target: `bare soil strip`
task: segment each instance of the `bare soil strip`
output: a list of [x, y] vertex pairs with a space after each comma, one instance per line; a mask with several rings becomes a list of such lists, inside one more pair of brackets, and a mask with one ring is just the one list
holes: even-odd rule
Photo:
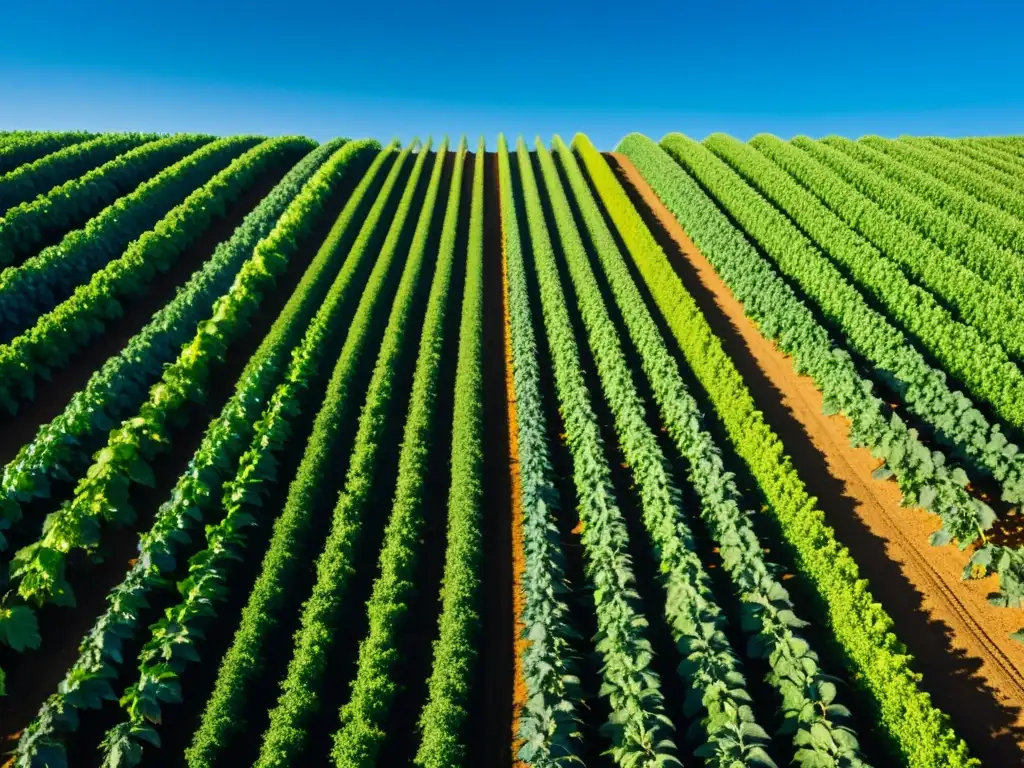
[[[936, 518], [921, 509], [901, 507], [897, 484], [873, 480], [871, 473], [881, 463], [864, 448], [850, 448], [846, 418], [822, 414], [822, 398], [809, 377], [797, 375], [789, 359], [771, 342], [764, 338], [711, 266], [625, 156], [612, 155], [620, 176], [646, 202], [645, 218], [654, 216], [677, 246], [669, 255], [690, 290], [703, 291], [718, 309], [707, 314], [714, 327], [716, 315], [729, 323], [715, 327], [752, 391], [768, 422], [780, 432], [797, 468], [806, 466], [800, 458], [812, 451], [824, 457], [828, 476], [805, 472], [801, 474], [811, 493], [817, 496], [840, 540], [851, 549], [865, 576], [872, 581], [875, 594], [895, 621], [898, 634], [913, 655], [923, 676], [922, 684], [939, 707], [950, 714], [959, 733], [986, 764], [1016, 765], [1024, 748], [1024, 647], [1008, 637], [1024, 620], [1019, 611], [995, 608], [985, 598], [995, 585], [994, 578], [964, 582], [960, 575], [970, 555], [950, 546], [935, 548], [928, 545], [928, 535], [938, 527]], [[746, 375], [751, 364], [761, 375]]]

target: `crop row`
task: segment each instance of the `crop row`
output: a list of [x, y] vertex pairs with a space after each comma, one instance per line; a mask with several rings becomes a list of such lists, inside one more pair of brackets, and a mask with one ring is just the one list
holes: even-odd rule
[[0, 176], [0, 216], [10, 208], [35, 197], [110, 160], [127, 150], [158, 138], [155, 134], [128, 133], [108, 133], [67, 147]]
[[[345, 485], [334, 512], [336, 530], [343, 519], [358, 525], [367, 515], [366, 504], [380, 458], [379, 441], [386, 425], [385, 408], [395, 411], [390, 418], [405, 417], [394, 494], [379, 556], [379, 570], [366, 606], [368, 628], [359, 645], [356, 670], [348, 698], [339, 713], [340, 725], [333, 738], [332, 757], [336, 765], [346, 768], [377, 765], [399, 685], [395, 670], [404, 652], [402, 645], [406, 618], [414, 598], [427, 599], [417, 589], [415, 578], [425, 520], [424, 489], [431, 450], [436, 448], [438, 386], [446, 338], [446, 318], [451, 311], [450, 300], [467, 147], [463, 139], [456, 155], [440, 236], [439, 248], [418, 345], [405, 335], [408, 309], [396, 300], [373, 375]], [[388, 400], [408, 367], [399, 348], [404, 344], [417, 351], [408, 406], [403, 402], [388, 404]], [[409, 256], [421, 259], [433, 212], [433, 205], [425, 205]], [[318, 578], [315, 600], [331, 589], [330, 580]], [[351, 568], [354, 552], [350, 547], [344, 559]], [[336, 567], [323, 570], [323, 577], [340, 569]], [[437, 164], [444, 162], [444, 144]], [[372, 413], [376, 425], [364, 419]]]
[[[882, 315], [872, 309], [861, 294], [797, 227], [707, 149], [676, 133], [666, 138], [662, 146], [693, 175], [763, 248], [783, 274], [795, 279], [802, 289], [844, 333], [852, 346], [892, 379], [908, 388], [906, 399], [920, 415], [924, 413], [931, 423], [942, 425], [965, 409], [954, 406], [967, 400], [948, 390], [943, 373], [928, 366], [924, 359]], [[816, 370], [815, 382], [830, 394], [826, 399], [829, 408], [843, 411], [856, 425], [850, 435], [856, 444], [866, 445], [883, 458], [896, 477], [905, 500], [935, 513], [943, 520], [943, 530], [932, 537], [933, 543], [942, 544], [955, 539], [963, 548], [983, 537], [996, 518], [990, 507], [966, 493], [967, 478], [962, 469], [948, 467], [943, 453], [929, 451], [898, 417], [886, 418], [884, 406], [877, 397], [867, 395], [869, 384], [856, 375], [850, 362], [840, 357], [845, 383], [836, 379], [837, 363], [818, 356], [829, 367]], [[824, 331], [816, 348], [832, 346]], [[900, 298], [910, 312], [910, 294]]]
[[[375, 546], [362, 535], [375, 478], [383, 456], [383, 435], [402, 409], [395, 401], [403, 369], [407, 369], [412, 345], [406, 343], [407, 334], [416, 321], [420, 283], [448, 145], [444, 141], [436, 154], [419, 212], [413, 209], [422, 170], [431, 154], [429, 140], [419, 154], [382, 251], [367, 282], [339, 360], [339, 367], [353, 372], [359, 349], [380, 339], [379, 348], [359, 422], [342, 489], [331, 515], [331, 529], [315, 564], [316, 582], [303, 606], [292, 653], [277, 705], [271, 710], [256, 766], [287, 766], [295, 763], [304, 747], [309, 720], [316, 711], [326, 682], [324, 673], [341, 626], [341, 611], [352, 594], [350, 583], [359, 546]], [[415, 214], [416, 225], [405, 262], [397, 245], [410, 215]], [[391, 309], [382, 335], [379, 329], [382, 312], [390, 304]], [[401, 273], [397, 289], [393, 288], [395, 273]]]
[[[947, 386], [944, 374], [928, 366], [922, 356], [899, 335], [823, 257], [810, 240], [735, 177], [721, 171], [707, 152], [678, 135], [667, 138], [666, 147], [694, 173], [788, 274], [796, 275], [799, 283], [846, 334], [853, 347], [871, 361], [901, 390], [909, 409], [936, 427], [940, 438], [980, 464], [1002, 484], [1006, 499], [1021, 499], [1021, 460], [1018, 450], [995, 425], [990, 425], [965, 396]], [[944, 454], [927, 449], [914, 432], [894, 418], [885, 429], [884, 408], [878, 398], [849, 397], [864, 387], [864, 382], [834, 388], [846, 397], [832, 402], [854, 422], [852, 437], [886, 460], [888, 471], [895, 475], [906, 501], [936, 514], [944, 525], [929, 538], [935, 546], [954, 541], [962, 548], [982, 542], [965, 571], [965, 578], [997, 572], [1001, 580], [991, 599], [999, 605], [1016, 606], [1024, 599], [1019, 567], [1024, 554], [1005, 549], [993, 550], [986, 537], [997, 516], [986, 504], [966, 494], [967, 476], [961, 468], [948, 466]], [[926, 316], [929, 308], [940, 318], [944, 310], [924, 301], [924, 297], [902, 282], [906, 292], [898, 295], [902, 274], [884, 271], [886, 288], [908, 318]], [[808, 230], [814, 231], [835, 255], [843, 245], [832, 241], [846, 231], [841, 226], [817, 227], [812, 211], [795, 204], [791, 207]], [[980, 343], [964, 361], [982, 369], [1002, 351], [997, 345]], [[943, 340], [946, 349], [959, 354], [964, 350], [950, 343], [950, 336], [968, 349], [968, 339], [935, 322], [929, 340]], [[1023, 380], [1018, 369], [1005, 360], [1001, 373]], [[764, 188], [774, 190], [781, 185], [777, 182]]]
[[597, 419], [583, 375], [576, 342], [561, 286], [553, 249], [528, 148], [520, 138], [517, 149], [521, 185], [533, 255], [533, 269], [539, 288], [543, 325], [553, 369], [554, 386], [570, 452], [582, 531], [581, 539], [597, 622], [596, 650], [601, 660], [601, 696], [607, 697], [610, 714], [601, 731], [612, 742], [609, 752], [618, 765], [651, 767], [676, 762], [677, 747], [673, 741], [674, 725], [665, 712], [662, 684], [652, 665], [653, 651], [630, 560], [628, 532], [611, 479], [611, 471]]
[[[1008, 173], [1017, 174], [1024, 170], [1024, 157], [1015, 153], [1007, 146], [979, 138], [962, 140], [965, 151], [978, 153], [978, 157]], [[933, 138], [932, 141], [944, 146], [946, 140]]]
[[930, 175], [966, 192], [977, 200], [997, 207], [1016, 219], [1018, 226], [1024, 224], [1024, 196], [1017, 188], [1017, 182], [1011, 178], [1010, 186], [999, 179], [999, 172], [984, 164], [980, 164], [967, 157], [930, 144], [921, 144], [914, 142], [886, 140], [876, 136], [861, 138], [862, 142], [879, 149], [897, 159], [897, 161], [924, 171]]
[[[599, 259], [659, 408], [661, 418], [681, 455], [689, 461], [689, 478], [700, 499], [700, 511], [743, 608], [742, 628], [749, 653], [767, 660], [770, 671], [767, 682], [776, 689], [784, 719], [779, 734], [791, 737], [796, 758], [803, 763], [836, 761], [848, 765], [861, 765], [847, 710], [837, 702], [837, 687], [822, 669], [811, 646], [798, 630], [809, 625], [799, 618], [785, 588], [776, 576], [782, 569], [768, 559], [751, 523], [752, 512], [742, 508], [737, 487], [725, 470], [721, 454], [702, 424], [703, 418], [628, 271], [626, 264], [568, 147], [555, 140]], [[678, 614], [675, 620], [680, 631], [689, 630], [687, 670], [707, 687], [702, 702], [707, 712], [705, 724], [710, 744], [699, 752], [730, 766], [730, 760], [763, 761], [763, 737], [746, 710], [738, 671], [730, 670], [728, 648], [707, 634], [705, 618]], [[605, 162], [582, 135], [573, 142], [626, 247], [644, 251], [650, 245], [649, 232]], [[657, 519], [650, 521], [648, 528], [664, 559], [679, 551], [679, 544], [657, 538], [667, 527]], [[599, 359], [614, 344], [594, 345], [595, 358]], [[618, 392], [623, 411], [636, 396]], [[640, 426], [644, 414], [633, 404], [633, 422]], [[628, 460], [633, 467], [645, 466], [642, 457]], [[669, 592], [673, 598], [685, 588], [681, 583]], [[707, 606], [708, 595], [699, 596], [697, 606]], [[594, 306], [598, 306], [596, 286], [592, 288]], [[675, 524], [688, 530], [681, 518]], [[677, 598], [669, 604], [678, 611]], [[624, 373], [617, 380], [628, 381]]]
[[[865, 164], [861, 163], [830, 145], [798, 136], [791, 143], [823, 166], [830, 169], [889, 214], [896, 217], [933, 241], [965, 266], [1011, 295], [1019, 296], [1024, 289], [1024, 268], [1012, 252], [994, 242], [991, 238], [931, 201]], [[758, 136], [750, 142], [758, 149], [767, 154], [775, 148], [777, 140]]]
[[91, 275], [120, 255], [130, 243], [156, 224], [175, 206], [259, 140], [247, 137], [220, 140], [207, 145], [166, 169], [105, 209], [82, 228], [68, 233], [55, 245], [45, 248], [16, 267], [9, 267], [0, 274], [0, 306], [4, 307], [0, 320], [0, 342], [6, 342], [33, 325], [41, 315], [66, 299], [76, 287], [88, 281]]
[[228, 290], [238, 271], [258, 243], [274, 226], [278, 219], [316, 170], [345, 142], [339, 139], [311, 151], [245, 219], [229, 240], [219, 244], [211, 258], [192, 276], [188, 282], [118, 354], [107, 360], [82, 389], [75, 393], [60, 414], [39, 428], [33, 440], [22, 447], [15, 458], [4, 467], [0, 482], [0, 514], [10, 527], [21, 514], [21, 507], [34, 499], [48, 498], [52, 482], [76, 478], [88, 465], [88, 457], [98, 446], [97, 441], [128, 413], [137, 410], [147, 396], [148, 390], [182, 345], [192, 337], [200, 321], [210, 315], [214, 301]]
[[130, 244], [122, 254], [108, 263], [75, 289], [71, 296], [40, 317], [31, 328], [0, 348], [0, 403], [14, 412], [22, 399], [33, 399], [36, 380], [64, 366], [84, 345], [101, 334], [109, 323], [123, 315], [122, 301], [143, 294], [157, 275], [170, 269], [185, 250], [197, 241], [213, 221], [224, 215], [230, 205], [274, 167], [294, 159], [309, 147], [307, 140], [283, 137], [264, 142], [244, 153], [167, 213], [156, 225]]
[[[293, 604], [293, 593], [305, 567], [315, 559], [315, 517], [324, 513], [324, 479], [332, 470], [339, 448], [339, 432], [352, 410], [351, 397], [345, 397], [356, 372], [351, 349], [352, 327], [366, 327], [366, 309], [360, 295], [375, 259], [383, 230], [388, 232], [383, 249], [394, 250], [409, 207], [400, 203], [389, 229], [386, 217], [401, 180], [409, 175], [407, 163], [414, 146], [402, 150], [391, 166], [370, 211], [365, 215], [350, 249], [334, 279], [323, 303], [331, 311], [338, 338], [332, 345], [330, 359], [336, 360], [295, 476], [291, 482], [281, 514], [275, 520], [270, 544], [242, 614], [240, 625], [220, 665], [217, 680], [185, 757], [189, 767], [208, 766], [228, 760], [227, 753], [233, 742], [246, 728], [245, 709], [247, 694], [265, 668], [271, 637], [280, 624], [288, 622], [285, 614]], [[341, 228], [334, 229], [320, 254], [332, 253], [338, 250]], [[414, 166], [412, 182], [418, 180], [424, 152]], [[381, 283], [380, 270], [369, 279]], [[339, 344], [342, 349], [340, 356], [335, 351]]]
[[525, 603], [520, 617], [528, 643], [521, 659], [523, 679], [528, 693], [526, 705], [519, 717], [518, 737], [523, 741], [517, 756], [535, 768], [546, 768], [572, 762], [581, 752], [579, 721], [582, 695], [576, 669], [573, 640], [577, 635], [570, 621], [565, 566], [556, 520], [560, 505], [546, 432], [537, 343], [534, 333], [524, 254], [515, 204], [510, 159], [504, 136], [498, 139], [498, 176], [503, 248], [516, 422], [522, 511], [522, 533], [525, 562], [522, 584]]
[[[199, 659], [195, 647], [203, 638], [203, 630], [215, 615], [218, 604], [226, 599], [234, 561], [241, 559], [248, 540], [246, 529], [255, 524], [269, 524], [262, 500], [277, 479], [278, 457], [291, 431], [294, 418], [315, 400], [314, 383], [322, 378], [321, 371], [330, 361], [330, 336], [338, 332], [344, 306], [328, 289], [340, 249], [329, 246], [311, 268], [243, 373], [233, 401], [224, 410], [225, 415], [255, 403], [256, 417], [260, 405], [267, 404], [252, 429], [241, 427], [246, 414], [236, 416], [236, 433], [231, 437], [235, 447], [248, 445], [233, 479], [224, 484], [223, 499], [225, 514], [219, 524], [206, 526], [206, 547], [190, 559], [187, 578], [177, 586], [183, 600], [166, 609], [163, 618], [151, 626], [150, 638], [138, 656], [138, 679], [119, 700], [126, 718], [106, 732], [102, 746], [109, 764], [138, 764], [142, 757], [142, 742], [158, 743], [162, 703], [178, 703], [182, 698], [181, 679], [188, 664]], [[280, 372], [289, 349], [292, 356], [283, 376], [266, 371]], [[356, 218], [342, 214], [347, 229]], [[361, 204], [357, 193], [350, 201], [353, 209]], [[119, 756], [132, 755], [131, 761]], [[273, 390], [275, 381], [284, 378]]]
[[[259, 299], [249, 294], [249, 284], [240, 278], [233, 284], [237, 289], [216, 303], [213, 318], [202, 326], [196, 338], [182, 350], [174, 364], [164, 369], [161, 382], [152, 387], [149, 399], [140, 409], [138, 414], [110, 433], [106, 446], [95, 455], [93, 465], [77, 485], [74, 498], [47, 518], [41, 538], [18, 551], [12, 561], [11, 576], [14, 587], [4, 598], [6, 608], [19, 601], [38, 606], [45, 604], [74, 605], [74, 596], [65, 574], [66, 559], [73, 550], [94, 551], [99, 545], [103, 523], [126, 524], [135, 515], [128, 502], [132, 484], [153, 485], [152, 459], [167, 448], [169, 420], [187, 400], [199, 399], [212, 360], [216, 360], [243, 329], [236, 316], [254, 312]], [[279, 163], [297, 149], [290, 139], [272, 140], [242, 156], [207, 186], [190, 196], [183, 206], [192, 205], [201, 212], [192, 218], [187, 211], [179, 214], [199, 230], [175, 226], [179, 217], [172, 216], [165, 232], [157, 228], [136, 242], [143, 244], [151, 233], [164, 248], [148, 255], [151, 261], [173, 256], [173, 250], [197, 235], [226, 202], [215, 195], [237, 196], [272, 164]], [[141, 262], [139, 269], [155, 269], [154, 264], [143, 262], [147, 250], [141, 249], [141, 254], [128, 252]], [[251, 270], [262, 276], [270, 271], [262, 259]], [[88, 285], [98, 291], [104, 285], [95, 279]], [[125, 268], [126, 279], [131, 279], [130, 265]], [[101, 293], [101, 299], [115, 300]]]
[[[908, 382], [910, 371], [905, 369], [900, 376], [905, 388], [904, 399], [910, 409], [925, 419], [936, 428], [938, 437], [953, 448], [957, 456], [966, 459], [977, 469], [996, 478], [1001, 485], [1004, 499], [1013, 502], [1024, 500], [1024, 457], [1015, 445], [1010, 443], [998, 424], [993, 424], [961, 394], [948, 387], [931, 387], [932, 399], [920, 398], [918, 390]], [[760, 137], [753, 142], [764, 153], [789, 169], [790, 163], [776, 156], [784, 146], [776, 140]], [[844, 158], [846, 157], [825, 145], [816, 144], [813, 151]], [[983, 360], [990, 347], [984, 344], [984, 351], [978, 357]], [[917, 368], [924, 373], [925, 367], [919, 362]], [[932, 374], [934, 381], [940, 381]]]
[[82, 227], [91, 218], [155, 174], [211, 141], [214, 137], [181, 134], [143, 144], [78, 177], [50, 189], [46, 193], [8, 209], [0, 220], [0, 267], [18, 263], [44, 246], [55, 242], [68, 231]]
[[1019, 254], [1024, 254], [1024, 223], [997, 206], [973, 196], [958, 186], [956, 174], [942, 178], [930, 173], [935, 165], [933, 161], [909, 163], [901, 161], [904, 149], [885, 141], [854, 141], [836, 136], [828, 136], [821, 141], [835, 148], [877, 170], [909, 190], [930, 200], [966, 223], [985, 233], [1001, 246]]
[[469, 693], [472, 683], [481, 676], [474, 673], [477, 641], [480, 635], [480, 569], [482, 560], [483, 426], [482, 406], [484, 190], [485, 144], [481, 138], [475, 157], [469, 217], [466, 274], [461, 307], [452, 423], [451, 482], [448, 497], [447, 543], [441, 590], [441, 612], [426, 703], [420, 717], [421, 740], [414, 763], [423, 768], [445, 768], [466, 764], [466, 722], [469, 715]]
[[32, 162], [48, 154], [74, 144], [80, 143], [92, 138], [95, 134], [79, 131], [69, 132], [50, 132], [26, 133], [10, 135], [0, 148], [0, 174], [6, 174], [26, 163]]
[[[969, 382], [985, 382], [977, 389], [1010, 389], [1011, 383], [1024, 379], [998, 343], [984, 340], [974, 329], [957, 322], [928, 292], [910, 282], [897, 267], [881, 255], [901, 252], [900, 242], [909, 242], [914, 249], [937, 266], [924, 268], [932, 275], [936, 268], [972, 291], [975, 314], [1007, 329], [1015, 327], [1016, 301], [997, 291], [985, 291], [990, 286], [968, 270], [948, 260], [933, 244], [896, 224], [889, 236], [878, 238], [880, 253], [842, 224], [831, 212], [804, 191], [798, 192], [794, 182], [743, 145], [715, 137], [708, 142], [711, 149], [736, 168], [771, 200], [781, 205], [796, 223], [835, 259], [848, 266], [858, 280], [939, 358], [948, 361], [948, 371], [962, 375]], [[867, 347], [858, 334], [849, 333], [853, 346], [874, 361], [888, 363], [881, 366], [889, 378], [901, 383], [909, 408], [939, 428], [940, 435], [962, 455], [969, 456], [1003, 481], [1005, 498], [1015, 501], [1022, 497], [1021, 472], [1015, 450], [968, 400], [943, 384], [918, 353], [912, 366], [903, 361], [902, 369]], [[887, 215], [865, 200], [848, 199], [845, 206], [834, 205], [836, 197], [858, 194], [830, 176], [827, 170], [796, 149], [767, 137], [758, 137], [757, 148], [828, 202], [849, 224], [876, 232], [886, 229]], [[914, 378], [925, 380], [933, 379], [931, 399], [921, 399], [913, 384]], [[870, 326], [868, 322], [838, 321], [844, 329]], [[892, 326], [884, 326], [892, 347], [900, 340]], [[1016, 346], [1016, 330], [1003, 330], [998, 333]], [[777, 237], [769, 251], [778, 254]], [[903, 260], [904, 265], [919, 258], [917, 254]], [[976, 325], [993, 328], [987, 320]], [[874, 312], [862, 315], [877, 319]]]
[[[685, 359], [707, 392], [736, 452], [745, 461], [768, 503], [768, 508], [796, 555], [796, 564], [827, 610], [828, 627], [850, 661], [852, 677], [876, 700], [879, 725], [903, 760], [915, 766], [975, 765], [964, 745], [918, 685], [907, 654], [892, 632], [892, 621], [867, 590], [849, 551], [838, 543], [786, 455], [781, 440], [764, 421], [739, 373], [655, 241], [648, 233], [631, 251], [635, 262]], [[633, 164], [710, 261], [765, 334], [787, 345], [786, 351], [797, 356], [801, 370], [812, 372], [828, 358], [838, 361], [837, 374], [850, 360], [832, 348], [820, 328], [816, 333], [805, 308], [793, 299], [792, 293], [699, 186], [662, 149], [644, 137], [632, 133], [617, 147]], [[814, 377], [827, 393], [826, 402], [838, 404], [823, 378]], [[868, 392], [852, 380], [847, 393]]]
[[[706, 146], [735, 167], [770, 199], [774, 200], [830, 254], [858, 252], [873, 273], [890, 283], [887, 293], [915, 293], [903, 271], [953, 311], [945, 322], [953, 339], [972, 338], [974, 348], [994, 342], [1019, 358], [1024, 352], [1024, 308], [1017, 297], [1007, 293], [966, 267], [935, 244], [849, 186], [828, 169], [798, 149], [778, 140], [763, 138], [755, 148], [796, 180], [777, 184], [777, 172], [767, 171], [763, 163], [750, 159], [752, 148], [716, 133], [705, 142]], [[980, 335], [963, 331], [955, 316], [980, 331]], [[817, 205], [806, 198], [807, 191], [822, 201]], [[793, 191], [795, 182], [802, 186], [803, 194]], [[838, 227], [838, 219], [846, 223], [847, 231]], [[936, 321], [933, 332], [940, 332], [942, 326]], [[882, 292], [875, 286], [871, 291], [879, 297]], [[923, 341], [924, 346], [935, 346], [932, 341]]]
[[[98, 708], [106, 700], [117, 700], [113, 687], [122, 661], [120, 648], [139, 631], [139, 615], [157, 589], [170, 587], [166, 577], [175, 571], [175, 555], [191, 538], [190, 530], [206, 518], [219, 495], [227, 474], [231, 473], [269, 397], [281, 367], [281, 361], [318, 307], [337, 264], [322, 256], [311, 263], [303, 279], [258, 351], [260, 362], [249, 367], [219, 417], [212, 422], [185, 473], [180, 477], [167, 502], [161, 506], [149, 531], [140, 537], [139, 556], [123, 581], [108, 595], [108, 607], [81, 643], [79, 656], [56, 693], [50, 696], [18, 743], [18, 760], [26, 765], [53, 760], [62, 753], [63, 735], [76, 727], [75, 710]], [[339, 142], [325, 143], [326, 152], [314, 151], [266, 198], [267, 208], [255, 211], [231, 240], [245, 258], [231, 291], [217, 301], [219, 305], [258, 302], [285, 266], [297, 256], [297, 245], [306, 239], [343, 177], [359, 171], [363, 156], [377, 148], [375, 142]], [[319, 334], [307, 333], [303, 340], [307, 358], [323, 348], [324, 329]], [[272, 435], [281, 428], [273, 415], [266, 414], [255, 432]], [[236, 310], [234, 322], [243, 323], [247, 313]], [[300, 352], [293, 352], [293, 359], [307, 360]], [[301, 383], [301, 373], [291, 375]]]
[[[645, 528], [656, 560], [665, 596], [664, 611], [676, 645], [683, 659], [678, 669], [691, 690], [687, 713], [692, 718], [699, 714], [701, 727], [696, 754], [712, 765], [774, 765], [767, 751], [768, 734], [757, 724], [739, 661], [724, 633], [725, 620], [712, 592], [709, 576], [697, 552], [693, 533], [685, 518], [685, 505], [671, 473], [669, 462], [647, 422], [646, 405], [640, 396], [589, 260], [586, 247], [574, 220], [570, 204], [551, 156], [538, 139], [536, 151], [576, 299], [605, 400], [614, 417], [618, 441], [635, 480]], [[566, 176], [573, 181], [572, 190], [596, 251], [607, 251], [610, 241], [595, 238], [599, 213], [574, 159], [557, 136], [554, 144]]]
[[967, 142], [935, 137], [924, 138], [900, 137], [901, 141], [932, 151], [937, 151], [937, 155], [948, 159], [965, 167], [989, 180], [1011, 189], [1019, 194], [1024, 192], [1024, 183], [1019, 174], [1024, 168], [1024, 164], [997, 152], [974, 146]]

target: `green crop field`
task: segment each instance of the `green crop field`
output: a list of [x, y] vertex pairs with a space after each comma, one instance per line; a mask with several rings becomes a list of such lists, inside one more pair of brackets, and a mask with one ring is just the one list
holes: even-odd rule
[[6, 766], [518, 766], [938, 768], [1024, 764], [1024, 193], [1024, 138], [840, 138], [625, 137], [613, 151], [600, 151], [588, 140], [381, 142], [367, 139], [11, 131], [0, 133], [0, 744]]

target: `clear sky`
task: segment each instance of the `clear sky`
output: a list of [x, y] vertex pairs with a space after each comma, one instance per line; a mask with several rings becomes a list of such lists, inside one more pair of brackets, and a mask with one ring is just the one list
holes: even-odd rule
[[356, 2], [233, 0], [21, 0], [5, 4], [0, 23], [0, 128], [65, 128], [305, 134], [320, 139], [336, 135], [410, 138], [432, 134], [508, 135], [586, 132], [604, 149], [635, 129], [657, 138], [674, 129], [699, 138], [718, 130], [745, 138], [763, 130], [782, 135], [933, 133], [947, 135], [1024, 133], [1024, 10], [1021, 2], [875, 0], [617, 3], [525, 0], [514, 5], [489, 2]]

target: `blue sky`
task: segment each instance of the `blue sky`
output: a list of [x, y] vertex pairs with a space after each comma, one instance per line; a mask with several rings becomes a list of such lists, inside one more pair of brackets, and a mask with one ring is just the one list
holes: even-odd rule
[[934, 133], [948, 135], [1024, 133], [1024, 45], [1019, 40], [1024, 14], [1019, 2], [958, 3], [860, 0], [729, 3], [703, 2], [625, 3], [607, 7], [594, 2], [434, 3], [363, 2], [347, 9], [345, 3], [182, 0], [173, 3], [112, 0], [34, 0], [7, 4], [0, 27], [0, 128], [66, 128], [307, 134], [321, 140], [334, 135], [400, 137], [449, 134], [518, 135], [587, 132], [599, 146], [610, 148], [628, 131], [638, 130], [657, 138], [672, 129], [700, 138], [718, 129], [745, 139], [762, 130], [782, 135]]

